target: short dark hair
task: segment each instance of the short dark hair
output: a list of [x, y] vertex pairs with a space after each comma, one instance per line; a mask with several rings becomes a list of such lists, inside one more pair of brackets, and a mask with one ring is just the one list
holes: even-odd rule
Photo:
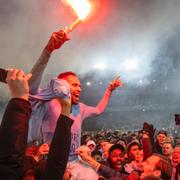
[[57, 76], [59, 79], [65, 79], [67, 76], [72, 75], [76, 77], [78, 76], [74, 73], [75, 72], [69, 71], [61, 73]]
[[161, 134], [165, 134], [163, 135], [167, 136], [167, 132], [164, 130], [160, 130], [157, 134], [157, 135]]
[[170, 144], [173, 149], [173, 143], [170, 141], [164, 141], [162, 144], [163, 147], [165, 143], [166, 144]]
[[108, 139], [104, 137], [100, 137], [98, 140], [98, 144], [101, 144], [103, 142], [109, 142], [109, 140]]
[[133, 141], [129, 143], [127, 147], [127, 152], [129, 152], [132, 146], [133, 146], [137, 145], [139, 148], [140, 150], [140, 143], [136, 141]]

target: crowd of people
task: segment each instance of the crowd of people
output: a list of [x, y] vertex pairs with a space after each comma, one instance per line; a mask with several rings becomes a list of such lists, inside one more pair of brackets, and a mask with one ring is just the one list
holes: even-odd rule
[[[82, 144], [87, 145], [91, 150], [93, 145], [93, 151], [91, 155], [87, 155], [87, 153], [83, 146], [79, 148], [78, 152], [83, 160], [88, 162], [92, 167], [97, 168], [98, 175], [103, 175], [107, 179], [111, 177], [116, 178], [123, 179], [123, 177], [129, 179], [144, 179], [144, 176], [149, 179], [156, 179], [152, 176], [156, 176], [161, 169], [161, 174], [159, 179], [179, 179], [179, 175], [180, 171], [179, 167], [180, 151], [180, 147], [179, 138], [175, 139], [171, 134], [169, 134], [164, 130], [155, 130], [152, 124], [144, 123], [142, 130], [133, 132], [134, 131], [124, 132], [118, 130], [114, 131], [90, 132], [86, 132], [82, 137]], [[160, 170], [160, 164], [156, 164], [155, 158], [163, 162], [163, 165]], [[109, 168], [109, 171], [107, 167], [111, 167], [111, 170]], [[95, 159], [98, 163], [93, 160]]]
[[54, 32], [44, 49], [40, 57], [33, 67], [30, 73], [26, 74], [21, 70], [13, 69], [9, 69], [5, 80], [11, 93], [11, 99], [6, 108], [0, 127], [0, 179], [8, 180], [19, 179], [51, 179], [76, 180], [125, 179], [145, 179], [159, 179], [176, 180], [180, 179], [180, 144], [176, 141], [165, 131], [161, 130], [157, 132], [152, 124], [144, 123], [141, 131], [122, 133], [119, 131], [105, 131], [83, 134], [82, 129], [82, 124], [85, 118], [99, 115], [104, 112], [112, 94], [115, 89], [124, 85], [118, 76], [108, 85], [99, 103], [95, 107], [87, 105], [79, 101], [81, 90], [81, 84], [79, 79], [75, 73], [70, 71], [61, 73], [50, 81], [44, 89], [39, 88], [46, 67], [53, 51], [60, 48], [69, 38], [63, 29], [58, 32]]

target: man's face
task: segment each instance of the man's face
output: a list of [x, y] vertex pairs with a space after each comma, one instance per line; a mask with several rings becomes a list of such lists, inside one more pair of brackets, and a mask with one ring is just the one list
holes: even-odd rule
[[102, 141], [100, 144], [102, 150], [104, 151], [106, 147], [106, 145], [107, 147], [110, 143], [106, 141]]
[[152, 156], [147, 159], [147, 160], [142, 163], [143, 167], [143, 172], [140, 177], [140, 179], [141, 179], [149, 175], [155, 175], [154, 172], [155, 166], [158, 162], [159, 161], [159, 157], [157, 156], [153, 156], [152, 154]]
[[130, 158], [134, 159], [135, 155], [139, 149], [139, 146], [137, 145], [133, 145], [130, 149], [129, 154]]
[[135, 161], [138, 162], [142, 162], [143, 160], [144, 155], [143, 150], [138, 150], [135, 154]]
[[72, 104], [77, 104], [79, 102], [79, 98], [81, 90], [81, 84], [79, 80], [76, 76], [72, 75], [68, 75], [65, 79], [70, 85], [70, 91], [72, 100]]
[[103, 151], [103, 158], [107, 159], [109, 156], [109, 149], [111, 148], [112, 144], [111, 145], [108, 141], [106, 144], [105, 143], [102, 149]]
[[164, 145], [163, 143], [162, 150], [164, 155], [167, 156], [171, 155], [173, 151], [172, 145], [169, 143], [165, 143]]
[[172, 160], [175, 164], [176, 163], [180, 162], [180, 147], [175, 147], [172, 155]]
[[162, 145], [166, 138], [165, 134], [158, 134], [157, 136], [157, 140], [160, 146], [162, 146]]
[[110, 153], [109, 158], [111, 163], [111, 167], [117, 171], [120, 171], [122, 168], [122, 164], [124, 160], [124, 152], [119, 149], [115, 149]]

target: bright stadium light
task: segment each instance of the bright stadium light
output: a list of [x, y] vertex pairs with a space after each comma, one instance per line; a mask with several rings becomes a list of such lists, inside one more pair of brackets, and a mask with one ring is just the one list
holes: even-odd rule
[[91, 82], [87, 81], [89, 82], [86, 82], [86, 85], [89, 86], [91, 85]]
[[93, 67], [96, 69], [103, 70], [107, 68], [107, 64], [104, 62], [97, 62], [96, 65], [95, 63]]
[[132, 71], [136, 70], [138, 65], [137, 60], [133, 59], [129, 59], [125, 61], [122, 65], [123, 69], [125, 69], [125, 71]]

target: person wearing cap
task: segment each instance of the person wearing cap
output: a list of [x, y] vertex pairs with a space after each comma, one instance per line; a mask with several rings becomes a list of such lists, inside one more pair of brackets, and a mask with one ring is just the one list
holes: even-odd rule
[[113, 144], [115, 145], [112, 145], [109, 151], [109, 155], [108, 162], [106, 165], [100, 163], [96, 161], [84, 151], [82, 150], [78, 152], [78, 153], [84, 161], [85, 161], [95, 169], [100, 176], [102, 176], [107, 179], [121, 179], [134, 178], [139, 177], [139, 176], [136, 172], [132, 172], [129, 176], [124, 170], [124, 166], [123, 168], [124, 161], [125, 149], [122, 145], [118, 144]]
[[84, 119], [97, 115], [100, 115], [105, 109], [110, 99], [112, 92], [118, 87], [123, 85], [119, 77], [115, 78], [110, 84], [107, 88], [103, 96], [99, 102], [96, 107], [86, 105], [86, 104], [79, 102], [79, 99], [81, 91], [81, 84], [79, 79], [76, 74], [70, 71], [63, 73], [59, 74], [57, 78], [52, 79], [48, 85], [45, 91], [39, 89], [43, 73], [51, 55], [54, 50], [59, 48], [69, 39], [65, 31], [61, 30], [61, 31], [53, 33], [48, 43], [45, 47], [39, 59], [35, 64], [31, 71], [32, 75], [32, 78], [30, 82], [30, 91], [34, 96], [31, 97], [36, 99], [38, 101], [42, 104], [35, 103], [35, 108], [33, 116], [30, 120], [29, 128], [28, 141], [32, 141], [37, 138], [41, 138], [46, 143], [50, 144], [53, 136], [56, 124], [58, 118], [61, 113], [61, 107], [55, 98], [57, 97], [71, 96], [72, 104], [72, 111], [69, 117], [74, 120], [71, 130], [72, 135], [71, 148], [69, 157], [69, 161], [73, 162], [77, 160], [76, 149], [80, 146], [81, 142], [81, 130], [82, 124]]
[[114, 144], [114, 146], [113, 144], [109, 150], [109, 154], [107, 164], [110, 168], [117, 170], [115, 171], [123, 172], [124, 168], [123, 170], [123, 166], [124, 160], [125, 150], [123, 146], [119, 144]]
[[[172, 179], [171, 178], [172, 168], [170, 163], [168, 159], [166, 157], [159, 154], [154, 154], [151, 156], [145, 161], [142, 163], [143, 168], [141, 173], [135, 172], [137, 171], [132, 171], [131, 174], [127, 175], [126, 173], [121, 172], [120, 167], [121, 166], [117, 164], [119, 163], [114, 163], [118, 165], [114, 166], [111, 166], [111, 168], [107, 166], [101, 164], [92, 159], [88, 154], [83, 152], [79, 152], [79, 153], [83, 159], [87, 161], [98, 173], [98, 174], [102, 175], [106, 178], [115, 180], [116, 179], [125, 179], [129, 180], [136, 179], [144, 179], [147, 177], [151, 176], [160, 178], [168, 180]], [[121, 154], [116, 152], [117, 150], [121, 151], [122, 149], [122, 147], [118, 147], [115, 145], [110, 149], [110, 153], [113, 153], [113, 150], [115, 154], [111, 154], [116, 157]], [[113, 162], [117, 162], [119, 161], [115, 161]]]

